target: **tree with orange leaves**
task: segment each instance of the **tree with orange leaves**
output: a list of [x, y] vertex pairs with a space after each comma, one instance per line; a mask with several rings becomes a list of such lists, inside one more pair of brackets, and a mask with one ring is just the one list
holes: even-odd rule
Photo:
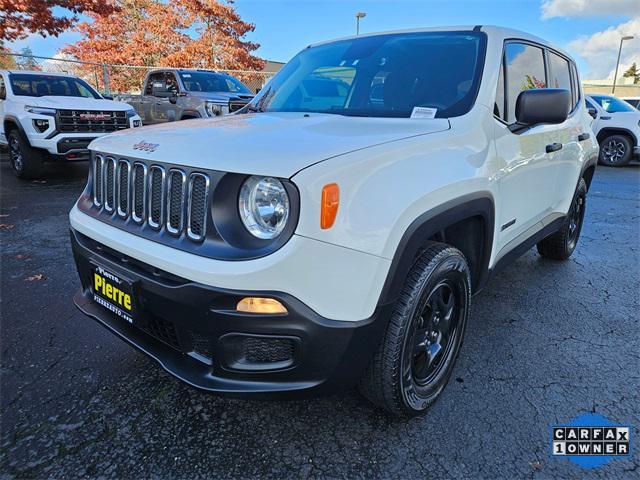
[[[65, 52], [83, 61], [114, 64], [152, 66], [167, 66], [220, 69], [262, 69], [264, 62], [251, 54], [259, 45], [245, 40], [244, 36], [255, 29], [253, 25], [242, 21], [230, 2], [214, 0], [117, 0], [118, 13], [107, 15], [90, 14], [91, 22], [81, 22], [77, 28], [84, 38], [78, 42], [65, 48]], [[110, 87], [116, 91], [129, 91], [140, 86], [144, 71], [128, 68], [111, 67], [110, 72]]]
[[[0, 0], [0, 40], [15, 40], [25, 38], [31, 33], [44, 35], [56, 36], [75, 25], [78, 20], [77, 15], [91, 12], [102, 15], [113, 13], [115, 9], [114, 5], [111, 1], [97, 0]], [[67, 10], [71, 15], [55, 16], [53, 12], [54, 6]]]

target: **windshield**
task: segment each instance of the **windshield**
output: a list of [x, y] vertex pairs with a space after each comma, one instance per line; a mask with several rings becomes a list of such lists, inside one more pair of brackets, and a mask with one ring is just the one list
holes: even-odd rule
[[607, 113], [630, 112], [635, 112], [634, 108], [626, 102], [618, 98], [609, 96], [591, 96], [591, 98], [599, 104]]
[[[248, 111], [287, 112], [312, 112], [359, 116], [407, 118], [413, 116], [445, 118], [464, 114], [470, 110], [477, 94], [484, 57], [486, 36], [478, 32], [419, 32], [381, 35], [338, 41], [305, 49], [287, 63], [251, 103]], [[413, 107], [426, 107], [420, 111]]]
[[178, 72], [187, 91], [194, 92], [224, 92], [248, 94], [250, 93], [249, 89], [243, 84], [232, 76], [209, 72]]
[[9, 78], [13, 94], [17, 96], [30, 96], [34, 97], [51, 96], [85, 97], [88, 98], [99, 99], [102, 97], [86, 83], [82, 80], [77, 78], [54, 75], [15, 74], [11, 74]]

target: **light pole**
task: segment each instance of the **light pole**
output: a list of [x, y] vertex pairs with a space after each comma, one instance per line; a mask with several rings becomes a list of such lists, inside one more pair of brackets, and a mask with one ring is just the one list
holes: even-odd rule
[[620, 42], [618, 55], [617, 60], [614, 77], [613, 81], [612, 94], [616, 93], [615, 92], [616, 83], [619, 65], [620, 61], [622, 45], [624, 40], [630, 40], [634, 38], [633, 36], [625, 36], [621, 38]]
[[365, 17], [367, 13], [363, 12], [357, 12], [355, 16], [356, 18], [356, 35], [359, 35], [359, 31], [360, 19]]

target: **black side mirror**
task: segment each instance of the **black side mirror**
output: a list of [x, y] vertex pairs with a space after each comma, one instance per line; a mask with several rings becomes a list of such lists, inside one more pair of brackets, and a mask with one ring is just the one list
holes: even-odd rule
[[114, 98], [113, 96], [109, 95], [102, 95], [103, 99], [109, 100], [113, 100]]
[[589, 115], [595, 119], [597, 116], [597, 110], [594, 108], [588, 108], [587, 111]]
[[547, 88], [543, 89], [536, 89], [526, 90], [520, 93], [517, 99], [515, 112], [517, 121], [516, 125], [520, 127], [528, 127], [540, 124], [558, 124], [564, 122], [567, 118], [570, 110], [571, 100], [571, 96], [569, 91], [565, 89], [554, 89]]

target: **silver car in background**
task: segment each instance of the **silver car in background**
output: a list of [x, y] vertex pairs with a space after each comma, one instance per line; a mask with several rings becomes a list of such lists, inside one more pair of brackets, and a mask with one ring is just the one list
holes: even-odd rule
[[201, 70], [169, 69], [156, 69], [148, 72], [145, 79], [141, 95], [119, 95], [114, 99], [130, 104], [140, 116], [144, 125], [155, 124], [179, 120], [217, 116], [235, 112], [245, 106], [254, 96], [246, 86], [234, 77], [224, 73]]

